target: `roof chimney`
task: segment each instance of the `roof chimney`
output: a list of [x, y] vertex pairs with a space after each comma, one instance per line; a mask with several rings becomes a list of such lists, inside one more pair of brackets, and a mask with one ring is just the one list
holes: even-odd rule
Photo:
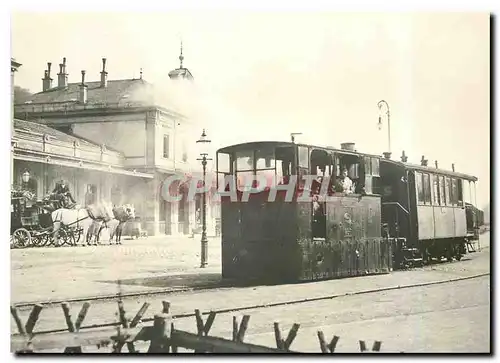
[[46, 91], [52, 88], [52, 78], [50, 78], [51, 63], [49, 62], [47, 64], [48, 66], [48, 70], [45, 70], [44, 74], [44, 78], [42, 79], [43, 83], [43, 87], [42, 90], [45, 91]]
[[63, 58], [63, 63], [59, 64], [60, 70], [58, 74], [58, 87], [60, 88], [64, 88], [68, 86], [68, 75], [66, 72], [66, 58]]
[[341, 148], [342, 150], [355, 151], [355, 143], [349, 142], [345, 142], [347, 143], [341, 143]]
[[102, 58], [102, 71], [100, 72], [101, 76], [101, 81], [100, 86], [102, 87], [106, 87], [107, 85], [107, 74], [108, 74], [105, 68], [106, 66], [106, 58]]
[[405, 153], [404, 149], [402, 152], [401, 159], [402, 162], [406, 163], [408, 158], [405, 154]]
[[435, 166], [437, 170], [438, 168], [438, 162], [439, 161], [435, 160]]
[[455, 165], [456, 164], [452, 163], [452, 171], [455, 172]]
[[421, 162], [421, 166], [426, 166], [428, 165], [428, 161], [429, 160], [425, 159], [424, 155], [422, 155]]
[[82, 70], [81, 72], [82, 76], [82, 80], [80, 85], [79, 102], [83, 104], [87, 103], [87, 91], [88, 87], [85, 83], [85, 70]]

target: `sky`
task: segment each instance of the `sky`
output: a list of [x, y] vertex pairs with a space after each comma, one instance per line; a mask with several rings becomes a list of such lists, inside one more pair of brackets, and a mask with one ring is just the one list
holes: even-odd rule
[[[339, 147], [342, 142], [355, 142], [357, 151], [379, 154], [388, 149], [387, 109], [379, 110], [377, 103], [382, 99], [389, 103], [391, 144], [394, 159], [404, 150], [410, 162], [418, 163], [423, 154], [432, 166], [437, 159], [440, 167], [449, 169], [454, 162], [456, 170], [478, 176], [477, 203], [481, 208], [490, 202], [490, 13], [411, 13], [269, 12], [201, 11], [191, 12], [140, 13], [15, 13], [12, 17], [12, 56], [23, 65], [16, 75], [15, 84], [35, 92], [41, 91], [43, 74], [47, 62], [52, 62], [56, 74], [63, 57], [67, 58], [70, 82], [79, 82], [83, 68], [88, 80], [98, 80], [102, 57], [107, 58], [108, 79], [138, 78], [141, 67], [144, 79], [154, 84], [161, 99], [177, 99], [202, 129], [206, 128], [214, 149], [236, 143], [257, 140], [289, 140], [291, 132], [302, 132], [297, 141]], [[187, 91], [173, 89], [167, 72], [179, 66], [180, 39], [183, 43], [184, 64], [194, 76], [196, 83]], [[382, 130], [377, 129], [378, 115], [382, 115]]]

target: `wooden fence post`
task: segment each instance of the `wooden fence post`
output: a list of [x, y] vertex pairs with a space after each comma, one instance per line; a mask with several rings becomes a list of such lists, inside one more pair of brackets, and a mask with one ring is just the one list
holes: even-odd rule
[[[17, 308], [11, 305], [11, 313], [16, 323], [19, 333], [25, 337], [30, 338], [32, 337], [33, 330], [35, 325], [39, 318], [40, 313], [44, 306], [40, 304], [35, 304], [32, 309], [32, 310], [24, 327], [23, 328], [22, 322], [18, 314]], [[28, 342], [26, 349], [16, 352], [20, 354], [23, 353], [31, 353], [34, 351], [30, 347]]]
[[[81, 325], [88, 311], [90, 304], [87, 302], [84, 303], [80, 312], [74, 325], [70, 313], [70, 308], [69, 303], [65, 302], [61, 304], [62, 308], [65, 318], [69, 333], [70, 332], [78, 332]], [[82, 347], [66, 347], [64, 353], [82, 353]]]
[[239, 342], [242, 343], [244, 338], [244, 336], [248, 327], [248, 324], [250, 317], [249, 315], [244, 315], [240, 324], [238, 328], [237, 317], [233, 315], [233, 341]]
[[154, 316], [153, 335], [151, 338], [151, 343], [147, 353], [168, 353], [170, 344], [171, 333], [172, 321], [171, 315], [162, 313]]
[[286, 339], [287, 340], [283, 340], [281, 335], [281, 331], [279, 327], [279, 323], [275, 321], [274, 326], [275, 336], [277, 348], [283, 350], [288, 351], [291, 345], [297, 334], [297, 332], [300, 326], [300, 324], [295, 323], [290, 330]]
[[[195, 309], [195, 315], [197, 327], [197, 332], [198, 336], [208, 336], [209, 330], [210, 330], [215, 318], [216, 314], [213, 310], [210, 312], [206, 322], [204, 324], [203, 320], [202, 315], [199, 309]], [[203, 353], [203, 351], [195, 350], [195, 353]]]
[[[381, 346], [382, 342], [380, 341], [375, 341], [372, 347], [371, 351], [380, 351]], [[366, 349], [366, 345], [365, 341], [360, 340], [359, 342], [360, 346], [360, 351], [363, 352], [368, 351], [367, 347]]]
[[[119, 300], [118, 305], [120, 320], [120, 322], [123, 328], [133, 328], [137, 326], [150, 305], [149, 303], [144, 303], [134, 317], [130, 323], [130, 325], [126, 317], [126, 313], [124, 309], [123, 302]], [[123, 347], [124, 343], [122, 342], [117, 342], [114, 348], [114, 352], [119, 353]], [[130, 353], [136, 353], [135, 348], [133, 342], [127, 342], [127, 348]]]
[[318, 331], [317, 333], [320, 344], [320, 346], [322, 353], [334, 353], [339, 337], [335, 335], [329, 344], [326, 344], [326, 343], [323, 331]]

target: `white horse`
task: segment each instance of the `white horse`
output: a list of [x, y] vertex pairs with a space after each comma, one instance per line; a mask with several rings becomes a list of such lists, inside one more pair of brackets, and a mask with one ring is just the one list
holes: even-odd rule
[[126, 204], [119, 207], [114, 207], [113, 212], [114, 218], [108, 221], [96, 220], [92, 223], [91, 234], [94, 239], [95, 244], [100, 243], [100, 233], [104, 228], [108, 229], [109, 233], [109, 244], [112, 244], [113, 239], [116, 235], [116, 244], [121, 244], [121, 238], [124, 224], [128, 221], [135, 218], [135, 207], [131, 204]]
[[[51, 213], [53, 224], [53, 230], [55, 246], [59, 246], [59, 231], [63, 225], [64, 226], [74, 229], [79, 230], [81, 229], [83, 232], [80, 238], [83, 246], [87, 240], [89, 228], [92, 224], [92, 220], [89, 215], [86, 209], [76, 206], [76, 209], [69, 209], [61, 208], [56, 210]], [[75, 245], [79, 244], [75, 242]]]

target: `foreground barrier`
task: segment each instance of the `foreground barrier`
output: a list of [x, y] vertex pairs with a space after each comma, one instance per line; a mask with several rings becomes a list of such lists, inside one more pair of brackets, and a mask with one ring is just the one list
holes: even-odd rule
[[[170, 302], [163, 301], [162, 313], [154, 315], [153, 326], [137, 326], [143, 324], [141, 320], [149, 307], [150, 303], [144, 303], [132, 320], [127, 319], [123, 303], [120, 299], [118, 306], [119, 325], [113, 327], [88, 329], [81, 331], [80, 329], [90, 307], [88, 302], [84, 303], [74, 323], [68, 302], [61, 304], [67, 327], [68, 332], [54, 332], [35, 334], [34, 328], [44, 307], [40, 304], [35, 305], [28, 318], [27, 322], [23, 325], [16, 308], [11, 305], [11, 314], [17, 326], [18, 334], [11, 335], [11, 351], [20, 354], [32, 353], [49, 350], [60, 350], [65, 353], [82, 353], [82, 347], [95, 347], [99, 349], [111, 346], [113, 353], [121, 353], [125, 345], [129, 353], [141, 353], [135, 346], [136, 342], [149, 342], [149, 348], [142, 353], [177, 353], [179, 347], [199, 353], [298, 353], [290, 349], [301, 324], [294, 323], [284, 340], [278, 321], [274, 323], [274, 331], [276, 343], [276, 348], [252, 344], [243, 342], [249, 324], [250, 316], [245, 314], [240, 322], [233, 316], [232, 340], [208, 336], [217, 314], [211, 310], [205, 322], [199, 309], [195, 311], [197, 334], [175, 329], [174, 322], [170, 313]], [[333, 353], [340, 338], [335, 335], [327, 345], [323, 331], [317, 332], [321, 353]], [[381, 341], [375, 341], [371, 351], [380, 351]], [[364, 352], [368, 351], [365, 341], [359, 341], [360, 351]]]

